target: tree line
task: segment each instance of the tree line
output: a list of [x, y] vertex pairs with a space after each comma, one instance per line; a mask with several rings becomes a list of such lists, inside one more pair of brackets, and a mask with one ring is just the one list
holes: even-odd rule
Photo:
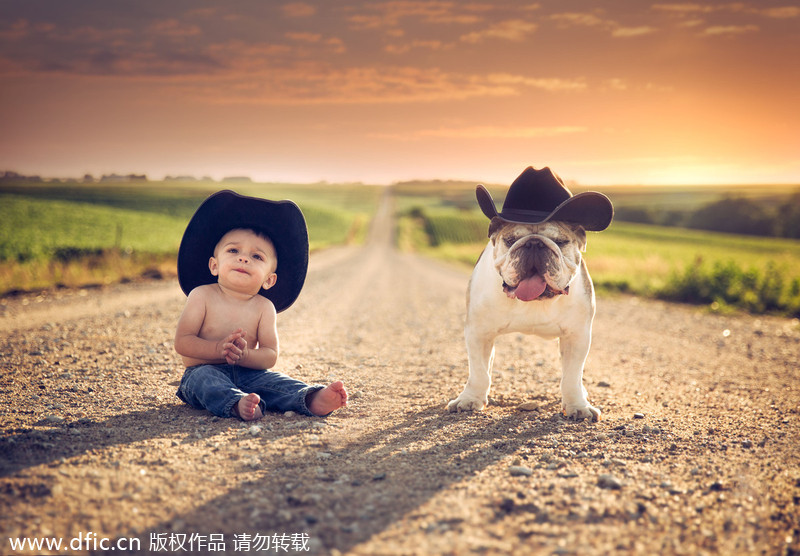
[[729, 196], [692, 211], [664, 210], [648, 207], [620, 206], [615, 209], [615, 219], [622, 221], [669, 226], [674, 226], [713, 231], [749, 235], [800, 239], [800, 189], [787, 199], [776, 204], [742, 197]]

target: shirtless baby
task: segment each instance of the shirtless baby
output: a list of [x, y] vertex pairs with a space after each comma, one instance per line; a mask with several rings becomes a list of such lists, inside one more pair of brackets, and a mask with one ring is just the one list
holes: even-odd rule
[[237, 417], [246, 421], [262, 418], [266, 411], [293, 411], [307, 415], [325, 416], [347, 404], [347, 393], [341, 380], [326, 386], [308, 384], [271, 369], [276, 365], [279, 353], [277, 314], [293, 303], [302, 288], [307, 268], [308, 244], [305, 222], [298, 207], [289, 201], [276, 202], [241, 196], [229, 191], [222, 191], [212, 196], [203, 203], [187, 226], [179, 252], [178, 267], [181, 286], [188, 295], [186, 305], [177, 325], [175, 348], [187, 367], [177, 393], [178, 397], [193, 407], [207, 410], [220, 417]]

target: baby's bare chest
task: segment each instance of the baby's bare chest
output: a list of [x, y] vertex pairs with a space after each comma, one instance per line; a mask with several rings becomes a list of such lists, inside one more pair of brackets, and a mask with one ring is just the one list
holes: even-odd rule
[[219, 340], [226, 337], [238, 329], [244, 330], [248, 341], [253, 340], [258, 337], [258, 329], [261, 313], [249, 307], [244, 307], [233, 305], [207, 307], [205, 317], [200, 332], [200, 337], [210, 340]]

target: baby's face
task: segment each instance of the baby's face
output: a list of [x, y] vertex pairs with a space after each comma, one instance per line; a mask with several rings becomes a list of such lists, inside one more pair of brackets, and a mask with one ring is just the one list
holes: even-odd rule
[[238, 292], [254, 295], [258, 293], [261, 288], [268, 289], [274, 285], [277, 278], [275, 271], [277, 267], [277, 257], [274, 247], [270, 241], [247, 229], [234, 229], [225, 234], [216, 245], [213, 256], [209, 261], [209, 268], [212, 274], [218, 277], [218, 283], [225, 287]]

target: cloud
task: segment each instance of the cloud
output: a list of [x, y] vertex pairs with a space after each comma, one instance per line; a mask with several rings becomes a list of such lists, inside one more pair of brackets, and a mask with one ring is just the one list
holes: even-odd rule
[[682, 21], [679, 25], [679, 27], [687, 27], [685, 28], [697, 27], [701, 26], [704, 24], [704, 20], [700, 19], [687, 19], [689, 20]]
[[558, 23], [563, 28], [570, 26], [584, 26], [588, 27], [601, 26], [608, 26], [614, 22], [601, 18], [594, 14], [590, 13], [580, 13], [570, 12], [568, 13], [560, 13], [549, 16], [550, 19]]
[[770, 8], [760, 10], [761, 14], [767, 17], [779, 19], [788, 19], [800, 17], [800, 7], [792, 6], [788, 6], [784, 7]]
[[[295, 62], [289, 66], [268, 61], [271, 57], [251, 52], [252, 56], [240, 55], [235, 62], [236, 66], [213, 76], [199, 76], [173, 80], [167, 86], [173, 89], [170, 93], [185, 98], [192, 98], [201, 103], [230, 104], [300, 105], [391, 104], [423, 103], [520, 96], [531, 88], [552, 93], [578, 91], [586, 88], [584, 80], [569, 80], [554, 78], [532, 78], [507, 74], [474, 74], [444, 71], [438, 68], [423, 68], [408, 66], [370, 67], [364, 66], [341, 68], [315, 61]], [[242, 53], [241, 48], [235, 48], [235, 52]], [[264, 44], [265, 49], [275, 48]]]
[[293, 3], [288, 3], [281, 6], [281, 10], [286, 17], [293, 18], [300, 18], [309, 17], [315, 15], [317, 11], [315, 6], [302, 2], [291, 2]]
[[628, 89], [629, 87], [627, 83], [624, 79], [618, 78], [611, 78], [604, 80], [601, 87], [606, 90], [623, 91]]
[[[307, 32], [287, 32], [284, 36], [295, 43], [305, 45], [310, 48], [299, 50], [284, 49], [285, 53], [293, 52], [297, 57], [304, 58], [312, 57], [322, 52], [332, 52], [336, 54], [341, 54], [347, 51], [343, 41], [337, 37], [324, 38], [323, 34]], [[315, 46], [320, 48], [314, 50]]]
[[425, 49], [433, 51], [439, 50], [445, 47], [443, 42], [436, 40], [414, 40], [409, 43], [398, 45], [388, 45], [383, 49], [390, 54], [404, 54], [414, 49]]
[[304, 42], [311, 43], [318, 43], [322, 39], [322, 35], [318, 33], [302, 32], [288, 32], [284, 34], [288, 38], [294, 41]]
[[369, 3], [364, 5], [368, 12], [351, 15], [348, 19], [355, 29], [370, 29], [398, 27], [402, 20], [410, 19], [429, 24], [472, 24], [480, 22], [483, 18], [480, 14], [493, 9], [493, 5], [476, 3], [463, 4], [452, 1], [424, 0], [393, 0], [395, 1]]
[[5, 26], [5, 28], [0, 29], [0, 40], [11, 41], [18, 41], [28, 37], [31, 31], [31, 25], [26, 19], [19, 19], [12, 24]]
[[748, 25], [738, 25], [716, 26], [712, 26], [705, 29], [700, 35], [704, 36], [739, 35], [759, 31], [759, 27], [755, 25], [750, 24]]
[[654, 4], [650, 7], [654, 10], [672, 13], [681, 16], [695, 16], [699, 14], [710, 14], [716, 12], [741, 13], [741, 14], [758, 15], [765, 17], [779, 19], [788, 19], [800, 17], [800, 7], [794, 6], [787, 6], [768, 8], [763, 8], [755, 7], [743, 2], [732, 2], [732, 3], [713, 5], [709, 4], [687, 3]]
[[173, 39], [182, 39], [188, 37], [196, 36], [201, 34], [201, 29], [196, 25], [184, 23], [176, 19], [167, 19], [154, 22], [148, 27], [148, 31], [154, 34], [169, 37]]
[[649, 26], [639, 26], [637, 27], [618, 27], [612, 30], [612, 36], [620, 38], [634, 37], [646, 35], [654, 33], [658, 30]]
[[588, 132], [588, 128], [583, 126], [524, 127], [482, 126], [469, 126], [471, 127], [453, 128], [423, 129], [414, 133], [413, 138], [435, 137], [440, 138], [487, 139], [525, 139], [545, 137]]
[[709, 13], [722, 8], [718, 7], [693, 3], [678, 3], [680, 4], [671, 3], [669, 4], [655, 4], [650, 7], [655, 10], [669, 12], [681, 15], [704, 13]]
[[517, 19], [500, 22], [492, 25], [486, 29], [462, 35], [460, 39], [463, 42], [474, 44], [483, 42], [492, 39], [497, 39], [515, 42], [520, 42], [537, 30], [538, 24]]
[[218, 7], [205, 7], [203, 8], [197, 8], [189, 10], [185, 13], [186, 16], [192, 18], [210, 19], [219, 17], [218, 14], [219, 10]]
[[609, 31], [614, 38], [624, 38], [637, 37], [654, 33], [658, 30], [650, 25], [624, 26], [614, 20], [601, 17], [595, 13], [573, 12], [555, 14], [548, 16], [550, 20], [554, 21], [559, 28], [564, 29], [576, 26], [597, 28]]
[[445, 127], [422, 129], [408, 132], [388, 133], [371, 133], [368, 137], [400, 141], [417, 141], [432, 138], [481, 140], [490, 139], [531, 139], [585, 133], [589, 131], [588, 127], [580, 126], [562, 126], [540, 127], [510, 126], [466, 126], [462, 127]]
[[498, 86], [504, 86], [513, 88], [517, 90], [519, 86], [543, 90], [550, 92], [577, 91], [584, 90], [588, 87], [584, 79], [541, 78], [537, 78], [511, 74], [495, 73], [487, 76], [487, 81]]

